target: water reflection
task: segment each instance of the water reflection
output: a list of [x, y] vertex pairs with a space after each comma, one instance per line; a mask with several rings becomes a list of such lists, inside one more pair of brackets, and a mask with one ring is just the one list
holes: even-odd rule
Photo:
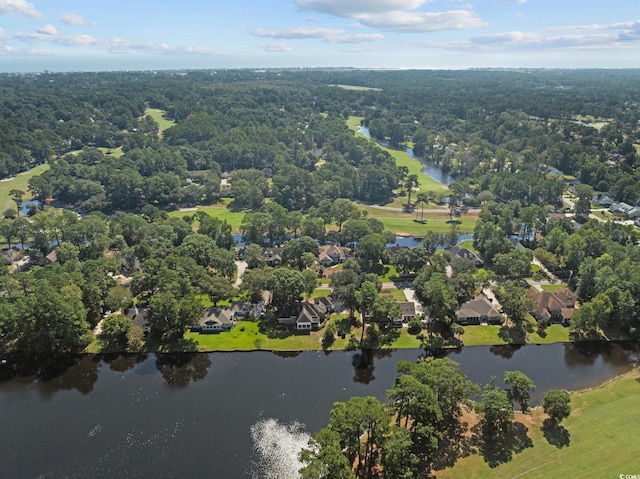
[[20, 384], [26, 384], [37, 383], [37, 390], [43, 397], [48, 398], [59, 391], [68, 390], [76, 390], [84, 394], [90, 393], [98, 379], [99, 373], [100, 360], [94, 356], [70, 355], [60, 356], [38, 357], [19, 355], [11, 355], [3, 358], [0, 364], [0, 385], [5, 382], [14, 382]]
[[523, 347], [523, 345], [494, 345], [489, 348], [491, 353], [506, 359], [512, 358], [515, 353]]
[[376, 359], [380, 360], [384, 358], [391, 358], [395, 350], [386, 349], [382, 350], [363, 349], [354, 353], [351, 358], [351, 362], [354, 369], [354, 375], [353, 380], [355, 383], [368, 384], [376, 379], [374, 372]]
[[198, 353], [169, 353], [165, 354], [156, 354], [156, 367], [161, 374], [168, 386], [181, 388], [187, 386], [192, 381], [196, 382], [204, 379], [207, 375], [208, 370], [212, 363], [209, 355]]
[[134, 368], [138, 364], [147, 360], [149, 355], [142, 353], [140, 354], [117, 354], [111, 355], [111, 354], [102, 356], [102, 358], [112, 371], [119, 372], [125, 372]]

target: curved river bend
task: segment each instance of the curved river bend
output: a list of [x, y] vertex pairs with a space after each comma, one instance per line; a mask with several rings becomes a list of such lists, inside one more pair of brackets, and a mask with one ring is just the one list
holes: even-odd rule
[[[214, 478], [295, 478], [297, 450], [307, 442], [308, 434], [326, 425], [332, 404], [355, 395], [372, 395], [382, 399], [395, 380], [398, 360], [415, 361], [425, 351], [399, 350], [380, 353], [363, 366], [354, 352], [274, 354], [269, 352], [84, 357], [55, 374], [43, 377], [11, 376], [11, 369], [6, 363], [0, 371], [0, 478], [174, 478], [191, 477]], [[532, 402], [537, 403], [549, 388], [580, 389], [596, 385], [633, 367], [640, 357], [637, 345], [596, 344], [582, 349], [568, 343], [541, 346], [507, 347], [470, 347], [448, 353], [474, 382], [486, 384], [493, 374], [501, 379], [505, 370], [521, 370], [538, 385]]]

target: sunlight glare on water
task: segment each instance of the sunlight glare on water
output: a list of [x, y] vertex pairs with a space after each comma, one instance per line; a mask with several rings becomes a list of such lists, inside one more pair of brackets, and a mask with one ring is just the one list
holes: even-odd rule
[[296, 479], [300, 477], [298, 472], [302, 465], [298, 459], [299, 452], [308, 445], [310, 435], [304, 431], [304, 425], [297, 422], [286, 424], [279, 423], [276, 419], [269, 418], [260, 420], [251, 427], [251, 434], [258, 457], [257, 464], [254, 465], [255, 469], [250, 476], [256, 479]]

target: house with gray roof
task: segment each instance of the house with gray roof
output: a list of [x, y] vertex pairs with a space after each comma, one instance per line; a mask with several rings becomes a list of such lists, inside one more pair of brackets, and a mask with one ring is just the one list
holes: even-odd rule
[[479, 324], [483, 323], [494, 324], [501, 324], [503, 320], [502, 316], [489, 299], [482, 293], [476, 296], [472, 299], [462, 304], [456, 312], [456, 322], [460, 324]]
[[231, 330], [235, 323], [235, 314], [233, 310], [229, 308], [209, 307], [205, 312], [198, 322], [191, 327], [191, 332], [208, 333], [217, 333]]

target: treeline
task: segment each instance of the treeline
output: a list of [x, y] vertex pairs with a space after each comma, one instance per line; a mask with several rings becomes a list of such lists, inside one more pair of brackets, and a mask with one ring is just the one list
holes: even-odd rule
[[[4, 75], [0, 105], [0, 176], [12, 175], [42, 161], [50, 161], [84, 148], [122, 148], [124, 159], [118, 162], [90, 150], [79, 160], [65, 158], [65, 162], [89, 167], [70, 171], [66, 166], [51, 174], [54, 186], [38, 193], [62, 197], [91, 211], [123, 208], [100, 195], [96, 186], [107, 188], [111, 179], [92, 169], [104, 164], [111, 173], [137, 171], [145, 181], [135, 178], [133, 188], [143, 190], [131, 204], [167, 205], [211, 200], [194, 189], [203, 183], [188, 184], [192, 171], [230, 172], [245, 169], [267, 170], [278, 177], [270, 194], [287, 209], [305, 209], [322, 197], [380, 201], [388, 199], [404, 175], [387, 154], [362, 139], [356, 139], [346, 130], [343, 120], [350, 115], [362, 115], [373, 136], [397, 146], [411, 139], [415, 153], [433, 158], [457, 177], [468, 194], [490, 189], [501, 198], [511, 185], [500, 187], [491, 179], [504, 173], [535, 173], [542, 166], [554, 167], [621, 201], [637, 203], [640, 193], [637, 158], [639, 107], [636, 71], [551, 71], [387, 72], [322, 70], [272, 71], [257, 72], [242, 70], [171, 73], [88, 73], [24, 75]], [[158, 137], [158, 125], [144, 114], [147, 107], [162, 109], [176, 124]], [[68, 193], [63, 183], [83, 179], [81, 191]], [[333, 84], [350, 84], [377, 88], [373, 90], [344, 90]], [[553, 194], [531, 196], [531, 203], [540, 200], [552, 205]], [[180, 189], [195, 186], [184, 194], [161, 192], [178, 184]], [[150, 186], [144, 182], [161, 174]], [[308, 196], [294, 190], [306, 188]]]

